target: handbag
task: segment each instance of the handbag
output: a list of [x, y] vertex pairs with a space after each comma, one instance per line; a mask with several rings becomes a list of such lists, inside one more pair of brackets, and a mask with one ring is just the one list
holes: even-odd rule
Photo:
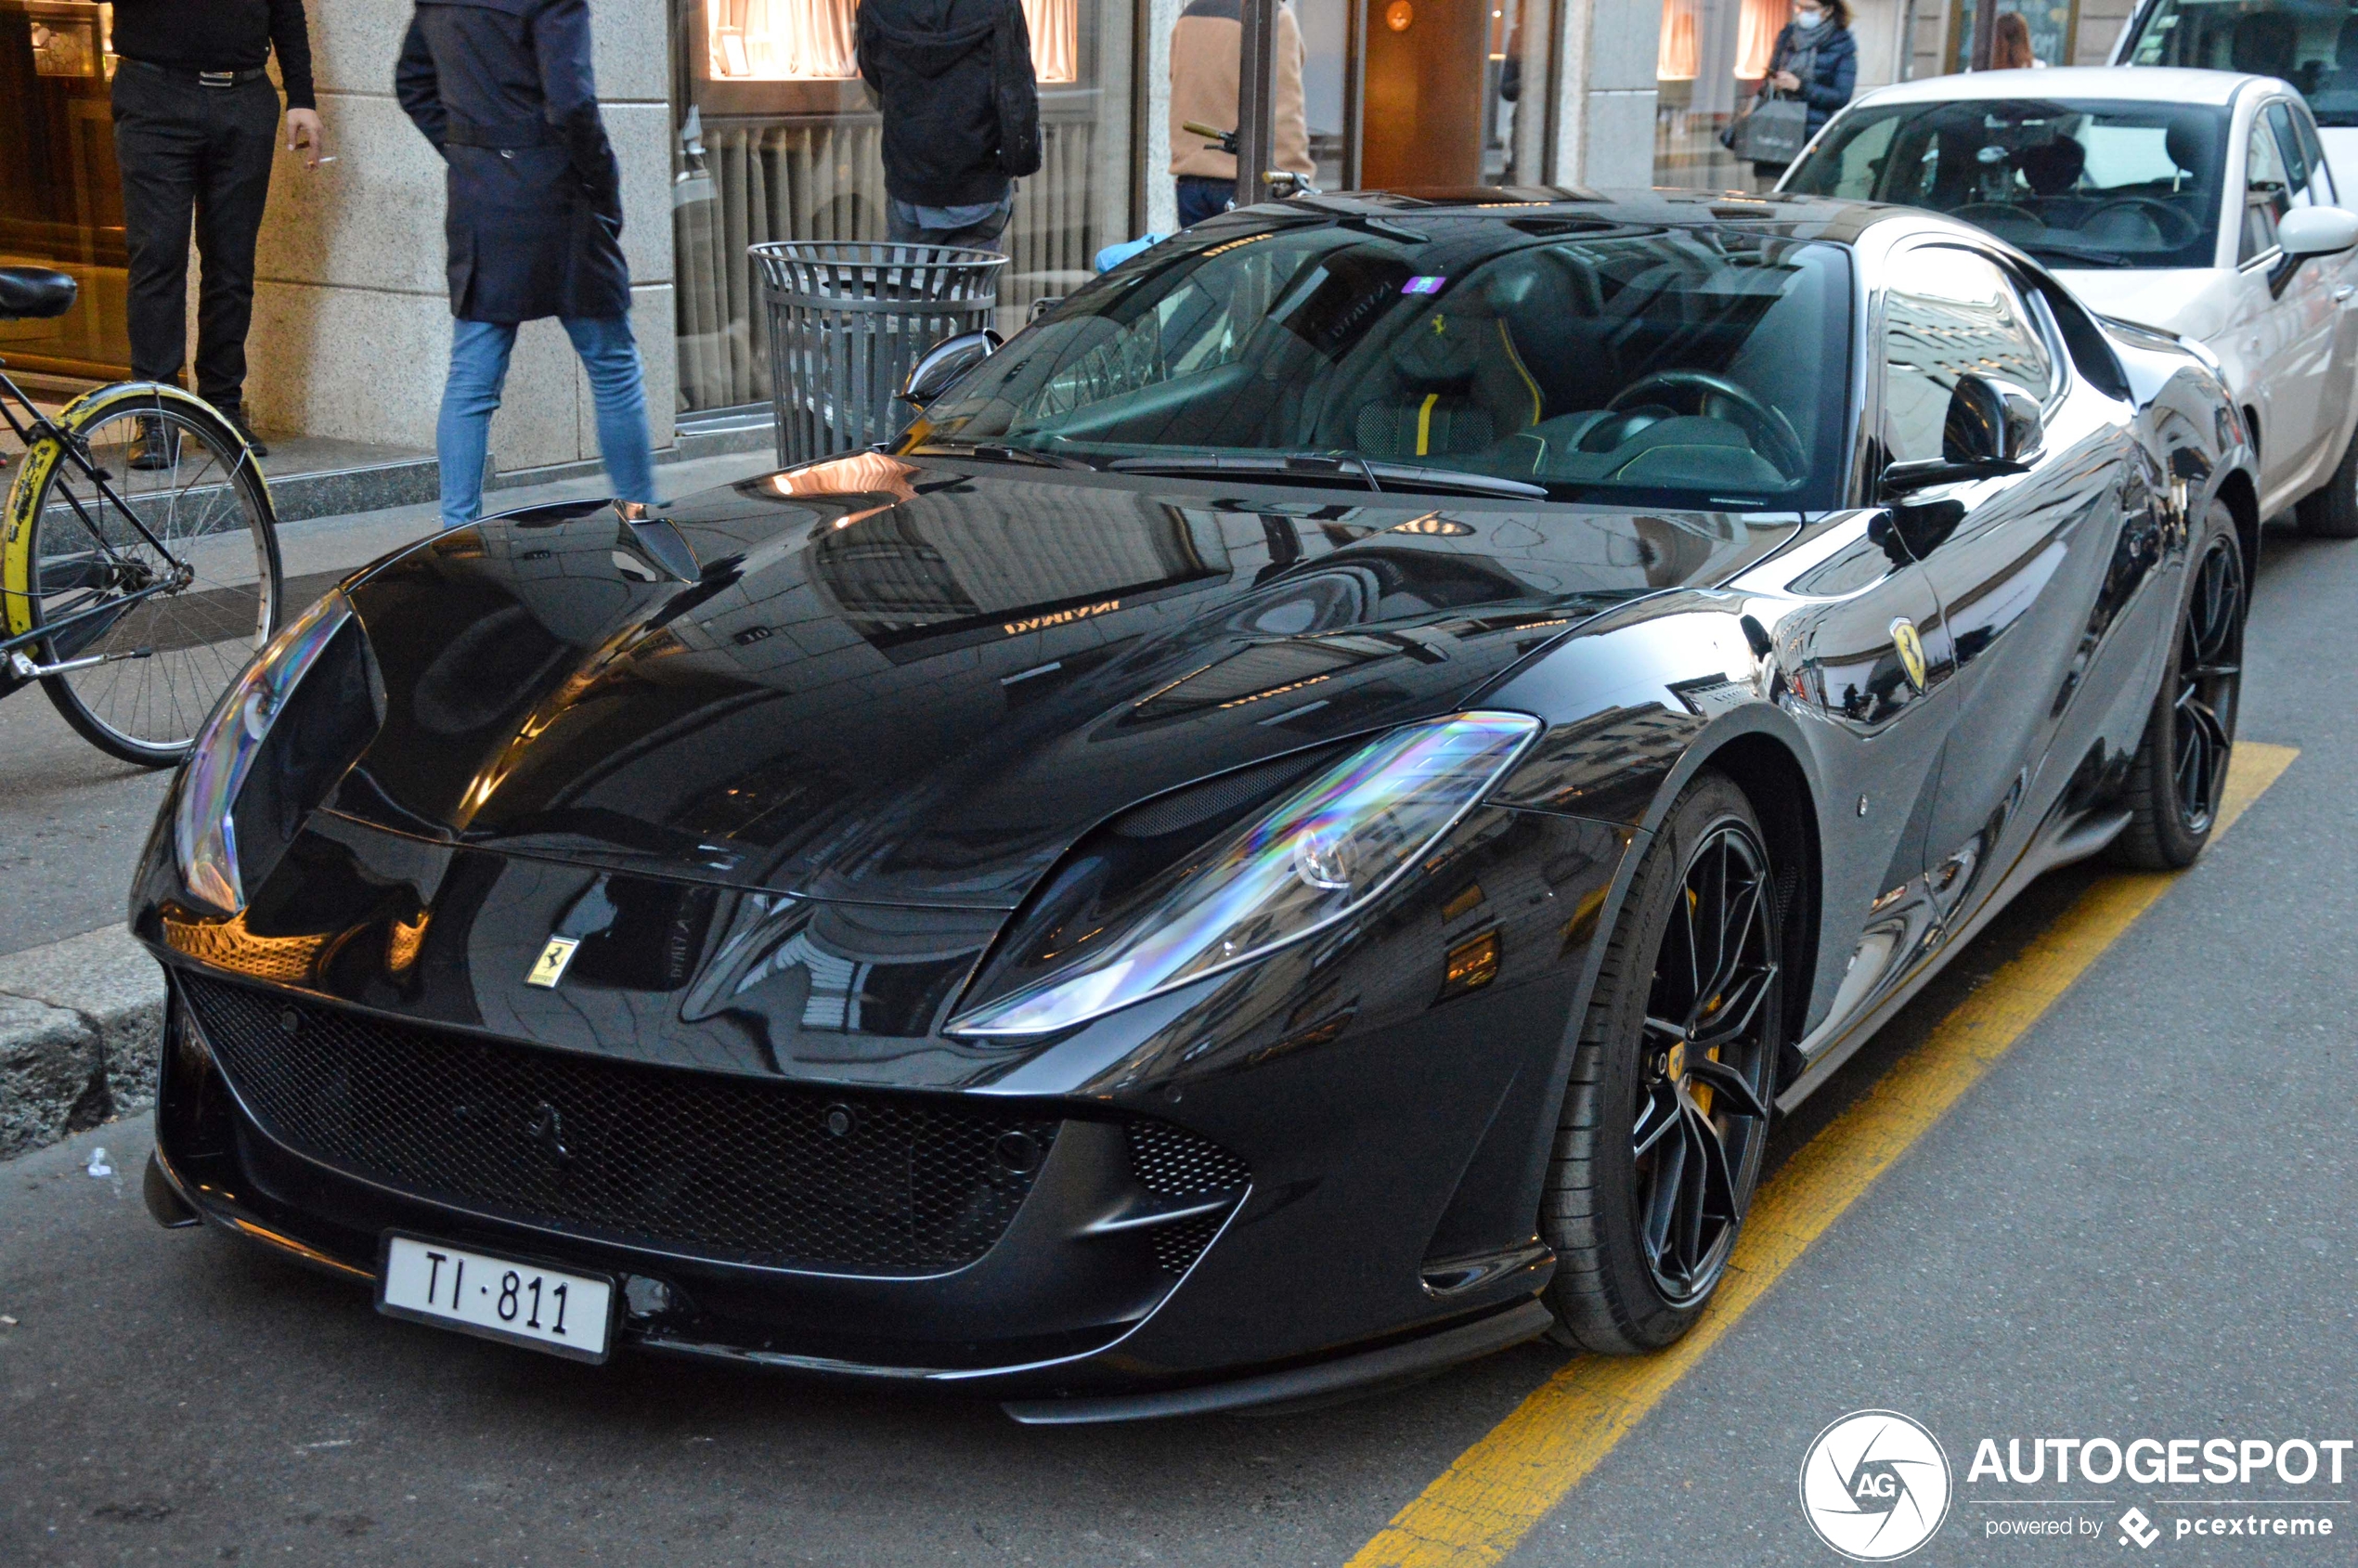
[[[1798, 95], [1790, 97], [1773, 94], [1756, 98], [1751, 108], [1730, 125], [1722, 137], [1723, 144], [1740, 159], [1757, 163], [1783, 165], [1793, 163], [1808, 139], [1808, 104]], [[1783, 67], [1807, 83], [1814, 71], [1815, 47], [1797, 52]]]

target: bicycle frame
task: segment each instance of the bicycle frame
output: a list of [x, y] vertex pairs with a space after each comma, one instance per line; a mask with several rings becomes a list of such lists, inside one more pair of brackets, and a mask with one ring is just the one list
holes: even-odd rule
[[[56, 441], [62, 455], [172, 567], [186, 570], [186, 564], [167, 548], [111, 487], [105, 473], [92, 462], [77, 438], [42, 416], [36, 404], [5, 371], [5, 361], [0, 361], [0, 415], [30, 453], [38, 440]], [[33, 644], [58, 639], [61, 633], [82, 633], [73, 645], [85, 646], [137, 603], [178, 586], [172, 577], [162, 577], [149, 586], [97, 603], [71, 609], [33, 630], [0, 640], [0, 698], [42, 677], [26, 673], [21, 651]], [[78, 496], [64, 490], [65, 500], [96, 546], [111, 562], [122, 562]], [[80, 666], [69, 659], [47, 667], [47, 674]], [[20, 405], [27, 418], [21, 421], [7, 399]], [[32, 466], [28, 462], [16, 480], [20, 483]]]

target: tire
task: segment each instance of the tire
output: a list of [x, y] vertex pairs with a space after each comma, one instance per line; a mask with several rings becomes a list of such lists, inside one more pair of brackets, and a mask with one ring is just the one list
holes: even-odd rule
[[2232, 754], [2239, 699], [2247, 597], [2243, 563], [2232, 515], [2223, 503], [2213, 502], [2190, 555], [2192, 581], [2177, 616], [2162, 681], [2130, 771], [2124, 796], [2131, 819], [2113, 847], [2115, 861], [2140, 870], [2173, 870], [2189, 864], [2201, 853], [2214, 828]]
[[[41, 665], [95, 656], [106, 662], [41, 681], [54, 707], [83, 738], [117, 758], [149, 768], [177, 764], [214, 704], [283, 620], [281, 562], [268, 492], [240, 434], [211, 407], [175, 388], [122, 384], [99, 389], [69, 407], [58, 421], [107, 481], [111, 499], [54, 443], [38, 443], [19, 480], [0, 568], [10, 636], [56, 624], [58, 634], [26, 650]], [[132, 446], [143, 429], [163, 432], [171, 461], [160, 468], [132, 466]], [[71, 614], [161, 582], [171, 585], [124, 607], [117, 618], [71, 621]], [[134, 526], [124, 509], [145, 525], [154, 542]]]
[[[1560, 1341], [1600, 1354], [1639, 1354], [1669, 1345], [1691, 1328], [1720, 1279], [1761, 1169], [1782, 1030], [1781, 914], [1774, 871], [1758, 821], [1743, 793], [1725, 776], [1705, 771], [1678, 798], [1644, 855], [1610, 940], [1576, 1049], [1541, 1207], [1540, 1230], [1560, 1259], [1547, 1293]], [[1713, 939], [1728, 929], [1739, 933], [1732, 944]]]
[[2333, 473], [2321, 488], [2298, 502], [2294, 512], [2300, 531], [2313, 537], [2347, 539], [2358, 538], [2358, 432], [2353, 432]]

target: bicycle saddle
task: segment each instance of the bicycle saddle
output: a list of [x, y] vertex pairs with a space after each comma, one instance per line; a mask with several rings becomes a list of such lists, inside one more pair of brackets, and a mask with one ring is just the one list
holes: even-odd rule
[[26, 319], [54, 317], [65, 314], [72, 305], [79, 291], [75, 279], [66, 274], [44, 268], [16, 267], [0, 269], [0, 319]]

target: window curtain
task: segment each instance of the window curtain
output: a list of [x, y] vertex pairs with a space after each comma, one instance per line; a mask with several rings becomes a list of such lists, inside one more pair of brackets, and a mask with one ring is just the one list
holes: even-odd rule
[[1697, 9], [1698, 0], [1664, 0], [1658, 46], [1656, 73], [1658, 81], [1691, 81], [1698, 75], [1700, 54]]
[[1741, 80], [1756, 80], [1767, 76], [1777, 35], [1789, 18], [1790, 0], [1742, 0], [1737, 60], [1732, 75]]
[[[856, 0], [713, 0], [710, 71], [715, 77], [757, 80], [837, 80], [856, 77], [855, 33]], [[1078, 0], [1022, 0], [1037, 80], [1045, 84], [1069, 84], [1078, 81]]]

